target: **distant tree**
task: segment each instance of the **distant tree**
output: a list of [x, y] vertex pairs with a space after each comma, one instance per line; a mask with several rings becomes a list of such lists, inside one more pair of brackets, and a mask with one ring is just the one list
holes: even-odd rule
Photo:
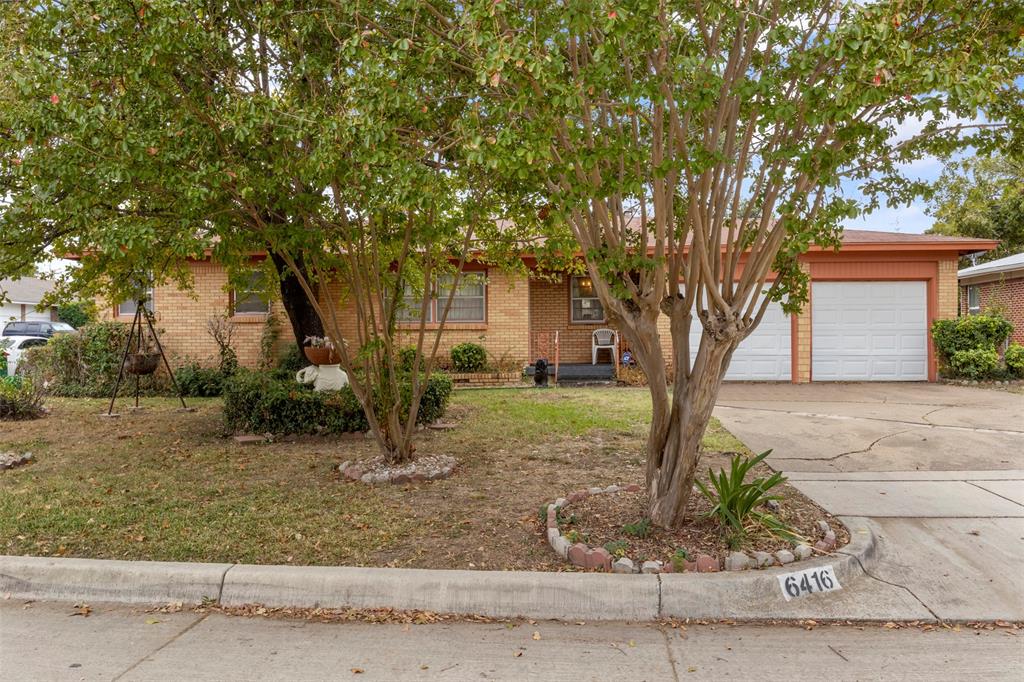
[[928, 207], [928, 213], [936, 219], [929, 233], [1001, 240], [998, 249], [976, 257], [977, 262], [993, 260], [1024, 251], [1024, 158], [1005, 155], [973, 156], [948, 162], [940, 177], [933, 185], [934, 192]]

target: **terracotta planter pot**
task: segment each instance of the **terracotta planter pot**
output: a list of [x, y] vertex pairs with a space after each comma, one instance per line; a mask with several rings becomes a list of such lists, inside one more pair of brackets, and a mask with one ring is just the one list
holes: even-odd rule
[[159, 353], [135, 353], [128, 355], [125, 369], [129, 374], [142, 376], [152, 374], [156, 371], [160, 358]]
[[324, 347], [312, 347], [308, 346], [304, 348], [305, 357], [314, 365], [331, 365], [340, 363], [340, 359], [338, 355], [333, 349]]

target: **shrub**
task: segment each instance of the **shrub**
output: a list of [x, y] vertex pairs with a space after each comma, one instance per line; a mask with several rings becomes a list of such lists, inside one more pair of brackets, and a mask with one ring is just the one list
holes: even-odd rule
[[28, 378], [17, 376], [0, 378], [0, 420], [25, 420], [38, 418], [46, 413], [43, 404], [45, 393], [40, 383]]
[[[289, 377], [283, 378], [272, 374], [241, 370], [224, 382], [223, 388], [225, 421], [229, 430], [257, 433], [321, 433], [334, 434], [368, 430], [368, 424], [363, 410], [350, 387], [335, 391], [316, 392], [310, 386], [299, 384]], [[430, 376], [421, 403], [416, 423], [426, 424], [443, 416], [452, 392], [452, 383], [449, 377], [439, 374]], [[406, 380], [401, 386], [407, 410], [411, 387]]]
[[933, 323], [931, 332], [937, 352], [945, 362], [952, 364], [952, 358], [957, 352], [981, 349], [993, 349], [1004, 343], [1013, 331], [1013, 325], [1000, 315], [990, 313], [982, 315], [973, 315], [945, 320], [937, 320]]
[[950, 368], [958, 376], [976, 380], [988, 379], [996, 375], [999, 368], [999, 356], [995, 348], [976, 348], [967, 350], [961, 350], [954, 353], [949, 361]]
[[1019, 378], [1024, 378], [1024, 346], [1016, 343], [1012, 343], [1004, 354], [1004, 360], [1007, 368], [1012, 375]]
[[450, 350], [451, 364], [454, 371], [466, 373], [479, 372], [483, 371], [487, 368], [488, 358], [486, 349], [482, 346], [478, 344], [469, 342], [454, 345]]
[[218, 368], [205, 367], [194, 361], [189, 361], [176, 369], [174, 375], [179, 388], [184, 396], [191, 397], [215, 397], [221, 395], [225, 376]]
[[779, 471], [766, 478], [757, 478], [749, 482], [745, 481], [747, 474], [770, 454], [770, 450], [751, 458], [738, 454], [732, 458], [729, 471], [720, 470], [717, 476], [709, 469], [708, 473], [714, 493], [700, 480], [694, 481], [699, 490], [715, 506], [705, 515], [717, 518], [722, 525], [731, 529], [731, 535], [735, 538], [742, 538], [751, 524], [759, 524], [774, 534], [784, 537], [795, 537], [784, 524], [769, 513], [761, 512], [758, 508], [769, 501], [781, 499], [780, 495], [772, 495], [769, 491], [787, 480]]
[[306, 366], [310, 364], [297, 344], [290, 344], [287, 351], [284, 352], [278, 363], [278, 369], [286, 372], [293, 376], [297, 372]]
[[[103, 322], [84, 326], [75, 334], [62, 334], [54, 337], [44, 346], [28, 350], [19, 364], [19, 372], [46, 382], [52, 394], [67, 397], [109, 397], [113, 390], [118, 374], [129, 332], [129, 325], [116, 322]], [[164, 395], [169, 393], [169, 379], [161, 363], [156, 373], [140, 378], [140, 392], [144, 395]], [[134, 389], [134, 380], [127, 384], [122, 381], [122, 390]]]
[[97, 313], [96, 304], [92, 301], [79, 301], [60, 305], [57, 308], [57, 312], [58, 320], [68, 324], [77, 329], [79, 329], [95, 321]]
[[[408, 346], [399, 350], [397, 356], [397, 367], [400, 372], [407, 373], [411, 372], [415, 362], [417, 351], [415, 346]], [[426, 358], [421, 355], [419, 368], [422, 372], [426, 366]]]

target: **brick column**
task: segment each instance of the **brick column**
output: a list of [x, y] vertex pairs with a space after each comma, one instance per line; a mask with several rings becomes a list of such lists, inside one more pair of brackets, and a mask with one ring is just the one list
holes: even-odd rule
[[937, 291], [937, 308], [935, 312], [936, 319], [951, 319], [957, 317], [958, 311], [958, 264], [956, 256], [949, 258], [943, 259], [938, 262]]
[[[792, 359], [795, 369], [795, 383], [807, 383], [811, 381], [812, 337], [811, 312], [811, 297], [813, 297], [813, 283], [810, 289], [810, 296], [797, 316], [795, 327], [795, 355]], [[800, 269], [809, 276], [811, 268], [808, 262], [800, 262]]]

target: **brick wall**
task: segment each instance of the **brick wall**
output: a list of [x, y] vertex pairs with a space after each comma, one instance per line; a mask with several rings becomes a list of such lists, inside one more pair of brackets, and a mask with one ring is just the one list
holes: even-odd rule
[[[610, 322], [588, 323], [571, 323], [570, 310], [570, 276], [563, 276], [555, 281], [534, 278], [530, 280], [530, 292], [529, 299], [531, 332], [550, 338], [554, 331], [559, 331], [560, 363], [590, 363], [592, 359], [592, 334], [596, 329], [617, 327]], [[658, 321], [658, 328], [664, 356], [667, 362], [671, 362], [672, 346], [669, 318], [662, 314]], [[531, 347], [530, 362], [539, 357], [543, 349]], [[610, 361], [608, 351], [601, 351], [597, 361], [605, 363]]]
[[936, 319], [951, 319], [957, 317], [958, 303], [957, 279], [958, 259], [953, 256], [938, 261], [937, 292], [937, 302]]
[[[487, 272], [486, 303], [486, 319], [483, 323], [449, 322], [444, 325], [438, 350], [438, 360], [445, 367], [448, 363], [448, 353], [451, 347], [460, 343], [469, 342], [480, 344], [488, 351], [492, 359], [523, 365], [527, 363], [529, 343], [529, 323], [528, 290], [530, 284], [525, 277], [490, 268]], [[331, 298], [340, 305], [339, 324], [346, 339], [356, 339], [356, 320], [354, 304], [346, 299], [339, 285], [335, 283], [330, 286]], [[399, 329], [398, 339], [401, 346], [416, 344], [418, 324], [409, 324]], [[436, 325], [428, 324], [424, 342], [426, 351], [433, 342]]]
[[[812, 345], [812, 333], [811, 300], [808, 300], [802, 307], [796, 319], [796, 339], [795, 378], [797, 383], [806, 383], [811, 381]], [[811, 264], [801, 260], [800, 267], [805, 274], [810, 274]], [[810, 292], [813, 297], [813, 285]]]
[[[1010, 279], [1000, 280], [978, 284], [981, 310], [995, 309], [1001, 311], [1014, 326], [1014, 331], [1011, 337], [1011, 341], [1024, 344], [1024, 277], [1017, 277]], [[966, 284], [960, 287], [960, 315], [968, 315]]]
[[[207, 323], [210, 318], [230, 313], [231, 294], [227, 288], [228, 279], [226, 269], [210, 261], [189, 263], [194, 285], [193, 291], [183, 291], [172, 285], [157, 286], [153, 294], [155, 323], [161, 334], [160, 338], [172, 366], [180, 364], [187, 358], [211, 365], [217, 364], [218, 347], [207, 331]], [[231, 318], [234, 328], [232, 344], [242, 365], [252, 367], [258, 365], [260, 341], [268, 315], [239, 315]], [[278, 317], [280, 332], [277, 345], [277, 353], [290, 344], [293, 338], [287, 318], [279, 301], [273, 301], [269, 311]], [[100, 307], [101, 319], [131, 323], [132, 316], [117, 316], [115, 304], [102, 300], [97, 302]]]

